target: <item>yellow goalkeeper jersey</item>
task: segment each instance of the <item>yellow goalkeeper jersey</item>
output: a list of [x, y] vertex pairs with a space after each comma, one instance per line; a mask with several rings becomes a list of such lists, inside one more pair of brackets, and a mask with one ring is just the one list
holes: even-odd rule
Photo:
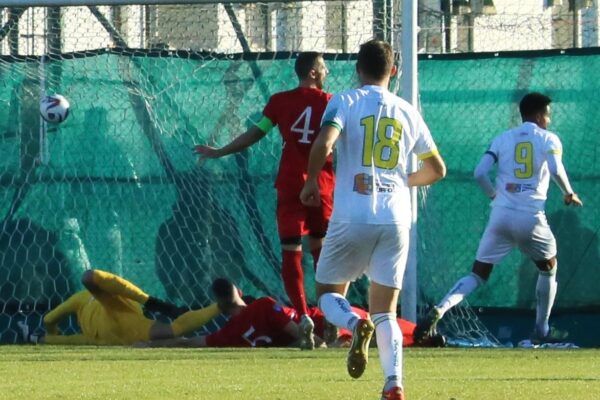
[[[132, 300], [120, 296], [103, 293], [94, 296], [86, 289], [73, 295], [47, 314], [44, 318], [44, 323], [49, 335], [56, 335], [58, 322], [70, 314], [76, 314], [78, 323], [85, 338], [90, 340], [87, 344], [114, 345], [126, 345], [141, 341], [148, 341], [150, 327], [156, 322], [145, 317], [140, 304]], [[74, 344], [86, 344], [86, 341], [74, 337]]]

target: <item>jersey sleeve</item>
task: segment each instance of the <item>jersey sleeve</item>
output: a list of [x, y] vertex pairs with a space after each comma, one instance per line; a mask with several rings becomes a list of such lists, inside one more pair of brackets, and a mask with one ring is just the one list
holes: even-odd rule
[[255, 124], [262, 132], [267, 133], [274, 127], [273, 122], [267, 117], [263, 115], [261, 119]]
[[278, 125], [278, 120], [277, 116], [279, 115], [279, 111], [278, 106], [279, 103], [275, 97], [276, 96], [271, 96], [269, 100], [263, 110], [263, 118], [257, 125], [260, 129], [264, 131], [263, 128], [258, 124], [264, 123], [265, 116], [271, 124], [269, 129], [274, 126]]
[[500, 145], [500, 141], [499, 137], [496, 137], [492, 142], [488, 148], [485, 153], [489, 155], [494, 159], [494, 163], [498, 163]]
[[428, 127], [422, 118], [420, 114], [417, 114], [418, 118], [417, 126], [417, 140], [414, 148], [414, 152], [418, 157], [419, 160], [423, 160], [431, 157], [435, 155], [439, 154], [435, 143], [431, 135], [430, 131]]
[[328, 103], [323, 115], [321, 122], [322, 127], [327, 125], [336, 127], [340, 132], [344, 129], [347, 112], [348, 107], [342, 96], [338, 94], [332, 97]]
[[562, 144], [560, 140], [557, 135], [551, 134], [546, 141], [544, 151], [545, 154], [552, 154], [560, 156], [562, 155]]

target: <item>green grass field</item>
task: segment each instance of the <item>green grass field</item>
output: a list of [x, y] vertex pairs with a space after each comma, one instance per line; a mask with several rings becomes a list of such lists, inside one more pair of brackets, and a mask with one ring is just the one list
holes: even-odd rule
[[[358, 380], [352, 380], [345, 372], [345, 351], [338, 349], [321, 349], [310, 352], [288, 349], [141, 349], [113, 347], [1, 346], [0, 352], [0, 400], [82, 399], [115, 400], [162, 399], [184, 400], [189, 399], [247, 400], [304, 399], [316, 400], [377, 399], [382, 383], [381, 369], [374, 350], [367, 372]], [[558, 399], [565, 400], [600, 399], [600, 350], [434, 349], [405, 349], [405, 383], [408, 400]]]

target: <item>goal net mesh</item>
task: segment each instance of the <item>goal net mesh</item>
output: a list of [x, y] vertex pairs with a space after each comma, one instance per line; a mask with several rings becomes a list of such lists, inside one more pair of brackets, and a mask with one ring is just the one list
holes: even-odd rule
[[[356, 0], [237, 4], [210, 4], [0, 8], [0, 176], [0, 205], [2, 229], [0, 240], [0, 342], [18, 341], [17, 321], [27, 318], [37, 324], [41, 315], [81, 288], [80, 274], [88, 268], [106, 269], [130, 280], [149, 293], [184, 305], [206, 305], [210, 300], [209, 285], [214, 278], [224, 276], [236, 282], [247, 295], [271, 295], [287, 302], [280, 276], [280, 249], [276, 232], [274, 182], [281, 144], [276, 130], [246, 152], [197, 164], [192, 149], [195, 144], [224, 145], [257, 120], [270, 94], [296, 86], [293, 64], [298, 51], [323, 50], [330, 73], [325, 87], [331, 93], [357, 85], [353, 61], [359, 44], [377, 35], [398, 44], [401, 9], [388, 2]], [[596, 169], [598, 140], [586, 134], [596, 125], [596, 113], [588, 102], [595, 91], [598, 56], [582, 52], [575, 54], [543, 53], [494, 55], [422, 56], [419, 63], [422, 111], [450, 168], [448, 179], [432, 188], [419, 212], [418, 268], [422, 303], [433, 304], [468, 270], [487, 216], [487, 203], [470, 178], [471, 170], [493, 136], [517, 121], [515, 102], [528, 89], [543, 89], [556, 99], [556, 130], [570, 133], [563, 139], [575, 188], [597, 189]], [[429, 53], [549, 49], [564, 43], [530, 23], [531, 42], [512, 38], [518, 28], [507, 25], [498, 0], [496, 15], [465, 14], [426, 5], [420, 9], [420, 46]], [[561, 269], [578, 271], [579, 265], [599, 267], [597, 240], [597, 208], [592, 203], [582, 215], [558, 210], [558, 193], [551, 193], [560, 244], [574, 245], [571, 264], [561, 261]], [[534, 269], [515, 267], [526, 262], [513, 255], [491, 280], [487, 289], [469, 299], [476, 306], [532, 308]], [[444, 333], [472, 344], [499, 343], [478, 319], [473, 307], [463, 306], [445, 318]], [[43, 124], [39, 115], [39, 99], [50, 92], [65, 95], [71, 103], [71, 116], [60, 125]], [[575, 274], [559, 292], [558, 303], [568, 307], [600, 304], [597, 290], [578, 297], [576, 288], [594, 281]], [[558, 14], [570, 15], [568, 5], [532, 8], [522, 14], [553, 31]], [[365, 305], [367, 284], [363, 279], [351, 287], [350, 300]], [[314, 303], [314, 279], [309, 254], [305, 260], [307, 297]], [[576, 243], [560, 237], [570, 235], [575, 221], [584, 240]], [[492, 45], [479, 44], [473, 38], [487, 37]], [[577, 9], [581, 24], [585, 11]]]

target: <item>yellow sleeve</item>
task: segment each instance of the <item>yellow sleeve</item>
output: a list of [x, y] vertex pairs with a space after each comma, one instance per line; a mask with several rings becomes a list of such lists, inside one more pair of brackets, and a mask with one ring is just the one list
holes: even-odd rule
[[429, 152], [425, 153], [423, 153], [418, 155], [418, 160], [423, 160], [434, 156], [439, 155], [439, 151], [436, 149], [433, 150]]
[[61, 320], [70, 314], [76, 313], [82, 305], [83, 305], [88, 301], [91, 295], [88, 291], [84, 290], [73, 295], [48, 313], [44, 318], [44, 323], [47, 333], [51, 335], [58, 333], [57, 325]]

